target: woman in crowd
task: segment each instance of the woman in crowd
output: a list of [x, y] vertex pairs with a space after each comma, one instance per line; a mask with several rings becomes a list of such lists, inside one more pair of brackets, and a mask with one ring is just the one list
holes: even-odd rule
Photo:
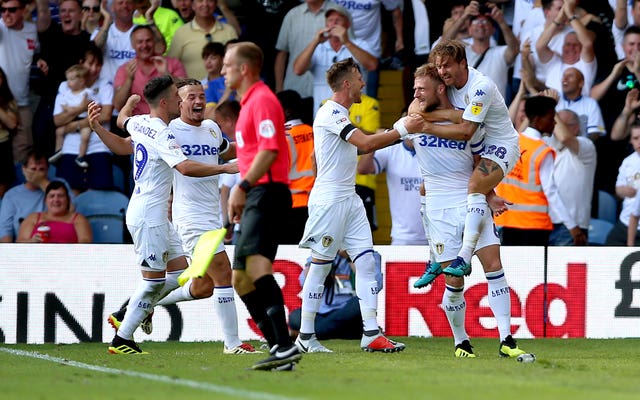
[[52, 181], [47, 187], [45, 191], [45, 202], [46, 210], [43, 212], [35, 212], [26, 217], [20, 226], [17, 242], [28, 243], [92, 243], [92, 234], [91, 227], [87, 219], [82, 215], [76, 212], [71, 211], [71, 207], [70, 197], [67, 189], [63, 182], [59, 181]]

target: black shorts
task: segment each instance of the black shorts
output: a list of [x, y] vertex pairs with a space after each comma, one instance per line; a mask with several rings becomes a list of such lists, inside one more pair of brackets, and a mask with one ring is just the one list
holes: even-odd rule
[[87, 169], [80, 168], [75, 162], [77, 155], [65, 154], [60, 159], [57, 164], [57, 176], [66, 180], [72, 189], [82, 191], [89, 189], [104, 190], [113, 190], [114, 188], [111, 154], [104, 152], [86, 154], [85, 159], [90, 165]]
[[267, 258], [273, 262], [277, 253], [278, 245], [285, 236], [292, 205], [291, 193], [287, 185], [279, 183], [272, 183], [255, 186], [247, 194], [247, 199], [242, 215], [239, 234], [235, 248], [235, 260], [233, 268], [242, 270], [246, 269], [245, 261], [247, 256], [259, 254]]

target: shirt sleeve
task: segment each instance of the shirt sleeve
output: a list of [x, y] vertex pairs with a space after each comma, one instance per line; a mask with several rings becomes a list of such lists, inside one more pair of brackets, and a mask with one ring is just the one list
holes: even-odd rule
[[462, 118], [465, 120], [478, 123], [482, 123], [485, 119], [494, 96], [495, 86], [490, 84], [492, 83], [483, 77], [482, 79], [478, 79], [476, 83], [470, 89], [471, 96], [469, 102], [464, 111]]

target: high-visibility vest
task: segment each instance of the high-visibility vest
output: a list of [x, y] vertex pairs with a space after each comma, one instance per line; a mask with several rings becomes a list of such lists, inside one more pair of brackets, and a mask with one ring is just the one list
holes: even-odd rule
[[542, 187], [540, 177], [540, 165], [549, 152], [555, 157], [555, 151], [541, 140], [534, 139], [519, 133], [520, 157], [513, 169], [496, 188], [496, 193], [501, 197], [513, 203], [506, 212], [495, 218], [495, 224], [499, 226], [522, 229], [552, 230], [553, 226], [549, 213], [549, 204]]
[[313, 141], [313, 131], [312, 127], [306, 124], [299, 124], [290, 127], [286, 132], [289, 145], [290, 165], [289, 175], [290, 183], [289, 187], [292, 194], [293, 208], [302, 207], [306, 207], [308, 202], [310, 192], [315, 181], [312, 165]]

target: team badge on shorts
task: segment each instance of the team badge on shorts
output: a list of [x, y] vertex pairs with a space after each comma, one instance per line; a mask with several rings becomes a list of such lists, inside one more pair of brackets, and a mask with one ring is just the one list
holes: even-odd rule
[[164, 253], [163, 251], [162, 257], [163, 263], [165, 263], [166, 264], [168, 260], [169, 254], [168, 250], [167, 252], [166, 250]]
[[472, 102], [472, 104], [471, 111], [473, 115], [477, 115], [481, 113], [482, 112], [483, 104], [484, 103], [478, 102]]
[[442, 243], [436, 243], [435, 246], [436, 253], [440, 255], [443, 254], [444, 250], [444, 244]]
[[330, 246], [333, 242], [334, 239], [330, 236], [323, 236], [321, 240], [322, 245], [326, 248]]

